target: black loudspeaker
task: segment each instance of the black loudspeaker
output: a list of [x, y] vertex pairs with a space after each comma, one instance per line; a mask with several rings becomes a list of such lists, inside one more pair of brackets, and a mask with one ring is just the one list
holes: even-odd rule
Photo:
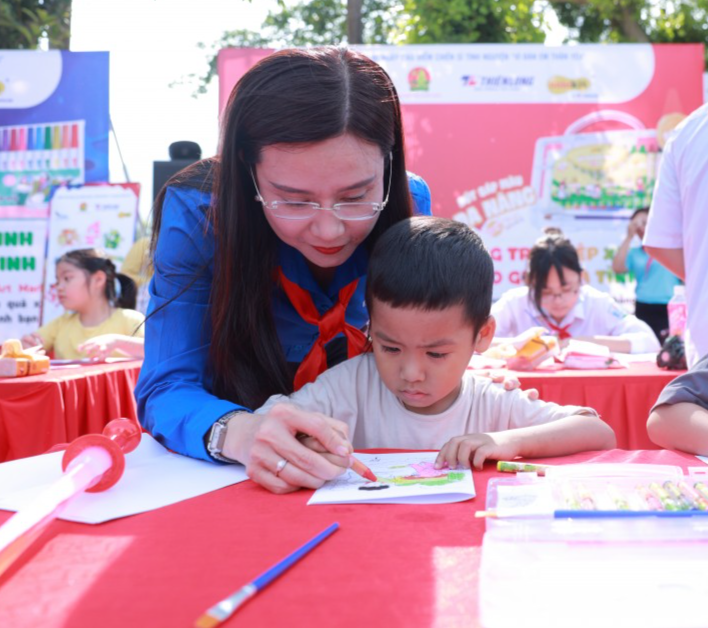
[[174, 175], [197, 160], [191, 159], [176, 159], [171, 161], [157, 161], [153, 162], [153, 203], [166, 182]]
[[169, 155], [171, 160], [185, 160], [198, 161], [201, 157], [201, 149], [198, 143], [190, 141], [177, 141], [169, 145]]
[[201, 148], [196, 142], [188, 141], [178, 141], [170, 144], [169, 151], [170, 161], [157, 161], [153, 162], [153, 203], [167, 181], [174, 175], [189, 165], [201, 159]]

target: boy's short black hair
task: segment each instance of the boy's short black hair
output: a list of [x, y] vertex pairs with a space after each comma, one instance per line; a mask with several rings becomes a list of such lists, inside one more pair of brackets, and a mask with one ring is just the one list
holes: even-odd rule
[[377, 242], [371, 255], [367, 277], [366, 301], [371, 316], [374, 298], [396, 308], [414, 308], [437, 311], [457, 305], [463, 305], [465, 318], [477, 333], [487, 320], [491, 309], [494, 274], [493, 261], [479, 236], [465, 224], [450, 219], [424, 216], [416, 216], [399, 222], [387, 229]]

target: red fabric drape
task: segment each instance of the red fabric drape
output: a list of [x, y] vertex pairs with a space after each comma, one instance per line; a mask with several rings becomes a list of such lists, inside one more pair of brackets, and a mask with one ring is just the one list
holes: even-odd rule
[[683, 371], [665, 371], [652, 363], [635, 363], [624, 369], [592, 370], [538, 370], [531, 372], [515, 372], [523, 389], [535, 388], [539, 391], [541, 399], [564, 405], [588, 406], [597, 410], [603, 420], [614, 429], [617, 439], [617, 447], [625, 449], [655, 449], [659, 448], [648, 438], [646, 423], [651, 409], [664, 387]]
[[88, 433], [100, 433], [107, 422], [115, 418], [124, 417], [137, 421], [137, 407], [133, 392], [141, 366], [141, 361], [128, 361], [119, 363], [63, 368], [51, 370], [46, 374], [22, 378], [0, 378], [0, 462], [42, 454], [56, 444], [69, 442], [79, 436]]

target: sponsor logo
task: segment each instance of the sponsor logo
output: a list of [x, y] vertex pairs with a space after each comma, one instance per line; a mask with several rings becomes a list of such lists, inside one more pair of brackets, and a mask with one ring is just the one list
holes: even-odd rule
[[463, 75], [461, 79], [463, 87], [471, 87], [475, 89], [488, 91], [501, 90], [514, 90], [533, 86], [535, 77], [531, 76], [519, 76], [497, 75], [485, 76], [467, 75]]
[[556, 75], [548, 80], [548, 90], [554, 94], [562, 94], [571, 91], [587, 91], [590, 87], [591, 84], [589, 79], [581, 77], [581, 78], [574, 79]]
[[428, 91], [430, 86], [431, 76], [428, 70], [423, 67], [416, 67], [411, 70], [408, 75], [408, 82], [411, 91]]

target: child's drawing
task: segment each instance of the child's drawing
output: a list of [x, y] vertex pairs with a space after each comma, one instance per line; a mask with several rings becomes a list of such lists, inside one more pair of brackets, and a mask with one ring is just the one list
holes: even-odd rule
[[435, 468], [436, 452], [412, 452], [401, 454], [379, 454], [373, 455], [357, 454], [358, 458], [371, 469], [377, 478], [377, 482], [370, 482], [350, 470], [338, 478], [329, 482], [315, 493], [309, 503], [349, 503], [353, 502], [428, 503], [458, 501], [474, 497], [474, 487], [471, 471], [466, 469]]

